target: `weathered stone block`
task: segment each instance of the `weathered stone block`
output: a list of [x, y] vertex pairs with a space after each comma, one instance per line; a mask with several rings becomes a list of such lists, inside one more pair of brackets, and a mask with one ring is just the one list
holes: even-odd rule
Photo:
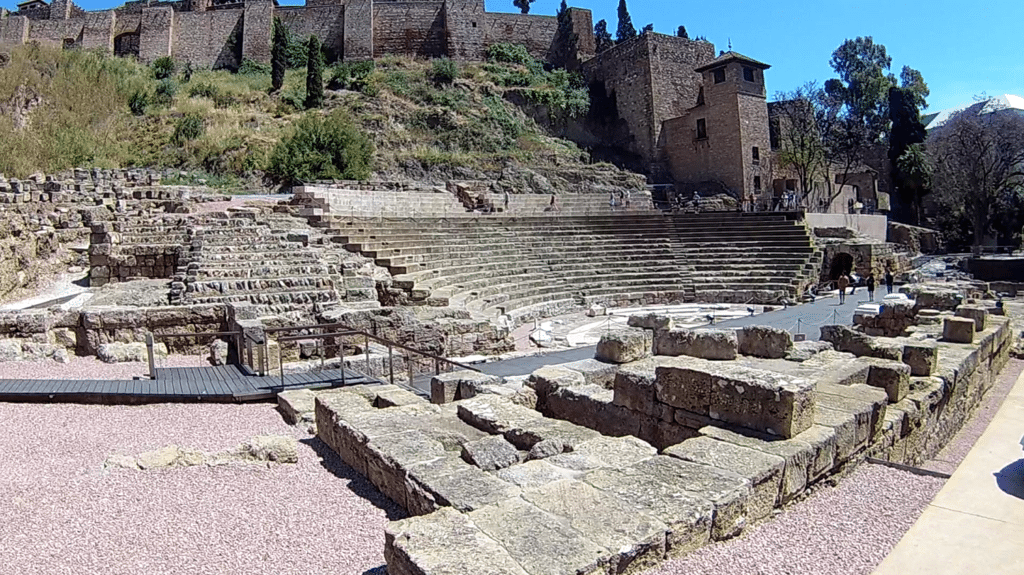
[[472, 399], [463, 401], [458, 404], [457, 412], [460, 419], [482, 431], [491, 434], [501, 434], [526, 424], [531, 421], [542, 417], [541, 413], [516, 404], [506, 398], [495, 396], [483, 395]]
[[392, 575], [431, 575], [473, 573], [487, 573], [495, 575], [528, 575], [498, 542], [484, 534], [465, 514], [448, 507], [443, 507], [430, 514], [391, 522], [386, 527], [384, 552], [388, 573]]
[[756, 450], [703, 436], [687, 440], [664, 450], [663, 454], [680, 459], [729, 471], [749, 480], [752, 486], [752, 494], [747, 506], [748, 516], [755, 520], [767, 517], [780, 499], [780, 489], [785, 463], [783, 458]]
[[477, 440], [468, 442], [462, 446], [462, 458], [468, 463], [476, 466], [485, 471], [495, 471], [519, 463], [519, 451], [501, 436], [488, 436]]
[[760, 451], [781, 457], [785, 462], [780, 491], [781, 503], [787, 503], [804, 491], [808, 483], [809, 472], [812, 462], [818, 459], [818, 448], [798, 438], [784, 440], [757, 435], [752, 432], [739, 433], [740, 430], [727, 429], [717, 426], [707, 426], [699, 430], [701, 435]]
[[856, 331], [846, 326], [838, 325], [827, 325], [820, 328], [820, 339], [832, 343], [836, 351], [851, 353], [859, 357], [864, 356], [901, 361], [902, 347], [892, 343], [883, 338], [876, 338]]
[[416, 394], [405, 389], [389, 386], [383, 386], [376, 395], [375, 405], [379, 408], [386, 408], [410, 405], [424, 404], [425, 400]]
[[655, 364], [646, 362], [639, 362], [622, 367], [615, 377], [613, 403], [631, 410], [650, 415], [658, 415], [658, 403], [655, 396], [655, 389], [656, 373]]
[[611, 390], [615, 377], [619, 369], [619, 364], [602, 362], [591, 358], [559, 365], [559, 367], [572, 370], [583, 374], [586, 383], [601, 386]]
[[766, 326], [747, 326], [737, 330], [738, 350], [740, 354], [764, 358], [775, 359], [786, 357], [793, 347], [792, 336], [787, 330]]
[[961, 305], [956, 308], [955, 315], [958, 317], [972, 319], [975, 323], [975, 331], [980, 332], [986, 329], [988, 312], [985, 307], [977, 305]]
[[633, 315], [628, 318], [628, 326], [646, 329], [654, 331], [666, 330], [670, 330], [674, 327], [674, 323], [671, 317], [652, 313]]
[[536, 391], [538, 399], [538, 406], [541, 411], [545, 411], [547, 397], [562, 387], [582, 386], [586, 384], [585, 377], [580, 372], [560, 366], [547, 366], [536, 370], [529, 376], [526, 385], [532, 388]]
[[[818, 405], [815, 414], [815, 425], [832, 428], [835, 434], [835, 456], [836, 462], [846, 462], [852, 455], [865, 447], [865, 442], [861, 439], [862, 435], [858, 433], [859, 428], [857, 415], [846, 411], [842, 411]], [[820, 465], [815, 465], [815, 472], [820, 472]]]
[[930, 376], [936, 371], [938, 360], [938, 347], [935, 342], [921, 342], [906, 343], [903, 348], [903, 362], [910, 366], [912, 376]]
[[904, 362], [899, 362], [873, 358], [862, 360], [868, 362], [870, 366], [867, 385], [885, 390], [890, 402], [894, 403], [903, 399], [909, 390], [911, 367]]
[[[450, 506], [467, 513], [520, 494], [519, 488], [463, 461], [458, 455], [450, 455], [407, 466], [407, 478], [428, 493], [439, 506]], [[410, 499], [409, 513], [416, 513], [416, 508]]]
[[976, 323], [972, 318], [952, 317], [950, 318], [945, 318], [943, 324], [943, 339], [947, 342], [973, 344], [975, 333]]
[[606, 573], [613, 552], [588, 539], [570, 524], [567, 519], [553, 515], [520, 498], [510, 498], [469, 513], [469, 519], [487, 535], [499, 543], [513, 559], [529, 573], [577, 573], [583, 575], [596, 575]]
[[278, 403], [278, 409], [288, 423], [293, 425], [303, 422], [309, 423], [314, 421], [315, 417], [315, 394], [311, 391], [307, 389], [301, 389], [299, 390], [288, 390], [280, 392], [277, 397]]
[[596, 360], [622, 364], [640, 360], [650, 356], [652, 351], [652, 337], [651, 332], [641, 329], [620, 329], [604, 334], [599, 341], [595, 355]]
[[546, 484], [566, 479], [577, 479], [583, 476], [583, 472], [553, 465], [545, 460], [533, 460], [513, 466], [497, 471], [496, 476], [500, 479], [524, 489], [540, 487]]
[[872, 441], [881, 430], [888, 401], [888, 396], [884, 390], [864, 385], [857, 385], [847, 386], [819, 383], [817, 391], [818, 404], [833, 409], [853, 414], [857, 417], [858, 427], [858, 443], [866, 443]]
[[698, 330], [674, 329], [656, 333], [654, 337], [654, 355], [677, 356], [689, 356], [712, 360], [731, 360], [736, 358], [738, 350], [738, 344], [736, 333], [731, 330]]
[[580, 443], [599, 436], [599, 432], [565, 421], [543, 417], [526, 421], [504, 432], [505, 438], [519, 449], [529, 451], [538, 443], [545, 440], [559, 440], [570, 450]]
[[572, 451], [555, 455], [546, 460], [551, 464], [564, 468], [579, 471], [588, 471], [601, 468], [618, 468], [636, 463], [657, 455], [657, 450], [649, 444], [637, 438], [628, 436], [617, 438], [606, 437], [602, 436], [587, 440], [575, 445]]
[[476, 396], [483, 387], [490, 385], [498, 385], [502, 383], [502, 378], [468, 370], [462, 370], [438, 375], [431, 378], [431, 404], [443, 404]]

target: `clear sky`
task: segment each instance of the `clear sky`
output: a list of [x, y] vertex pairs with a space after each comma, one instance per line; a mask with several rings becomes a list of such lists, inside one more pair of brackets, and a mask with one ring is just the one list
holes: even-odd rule
[[[720, 50], [726, 50], [730, 39], [734, 50], [772, 65], [766, 74], [769, 97], [780, 91], [789, 91], [809, 80], [825, 81], [833, 75], [828, 63], [832, 52], [847, 38], [872, 35], [875, 42], [885, 45], [893, 61], [892, 71], [897, 75], [905, 64], [921, 71], [930, 88], [929, 110], [934, 111], [969, 103], [976, 94], [997, 95], [1007, 93], [1024, 96], [1024, 0], [990, 0], [976, 3], [948, 0], [925, 2], [903, 2], [896, 0], [835, 1], [831, 0], [777, 0], [770, 2], [742, 2], [717, 11], [713, 3], [678, 0], [626, 0], [636, 29], [652, 22], [658, 32], [674, 34], [679, 25], [685, 25], [691, 37], [703, 34]], [[593, 10], [595, 20], [606, 19], [614, 36], [618, 0], [575, 0], [569, 5]], [[536, 0], [530, 13], [554, 15], [561, 0]], [[116, 0], [78, 0], [77, 4], [87, 10], [108, 9], [121, 3]], [[511, 0], [486, 0], [488, 11], [516, 12]], [[19, 0], [0, 0], [0, 5], [13, 10]], [[301, 0], [278, 0], [282, 4], [303, 4]]]

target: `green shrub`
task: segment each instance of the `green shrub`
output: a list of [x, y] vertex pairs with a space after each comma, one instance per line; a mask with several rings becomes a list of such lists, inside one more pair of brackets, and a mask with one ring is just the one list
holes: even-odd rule
[[197, 84], [191, 86], [188, 93], [190, 97], [198, 97], [207, 98], [212, 100], [216, 100], [220, 94], [220, 90], [213, 84], [205, 82], [197, 82]]
[[155, 92], [154, 102], [164, 105], [169, 105], [173, 100], [173, 98], [177, 92], [177, 84], [170, 78], [165, 78], [158, 83]]
[[459, 74], [458, 66], [454, 61], [448, 58], [440, 58], [432, 60], [429, 75], [432, 81], [438, 84], [448, 85], [452, 84]]
[[262, 75], [271, 73], [271, 65], [262, 63], [248, 59], [244, 59], [239, 68], [237, 73], [244, 75]]
[[169, 56], [164, 56], [155, 60], [152, 65], [153, 74], [156, 79], [161, 80], [171, 78], [176, 70], [176, 65], [173, 59]]
[[488, 47], [486, 54], [488, 61], [509, 64], [518, 64], [526, 66], [531, 66], [535, 60], [529, 53], [526, 47], [520, 44], [506, 43], [497, 43]]
[[189, 141], [196, 140], [204, 134], [205, 130], [205, 121], [201, 115], [193, 113], [185, 115], [177, 120], [172, 138], [173, 142], [179, 145]]
[[359, 91], [363, 91], [366, 86], [369, 82], [369, 78], [375, 68], [375, 63], [371, 60], [348, 63], [338, 63], [332, 67], [328, 87], [333, 90], [339, 90], [343, 89]]
[[368, 136], [352, 124], [340, 109], [325, 117], [316, 112], [307, 114], [294, 124], [292, 131], [278, 142], [273, 150], [266, 171], [272, 178], [281, 183], [290, 185], [322, 179], [366, 179], [370, 175], [373, 152], [373, 146]]
[[136, 90], [129, 96], [128, 105], [133, 115], [138, 116], [144, 115], [149, 105], [150, 101], [149, 93], [145, 90]]

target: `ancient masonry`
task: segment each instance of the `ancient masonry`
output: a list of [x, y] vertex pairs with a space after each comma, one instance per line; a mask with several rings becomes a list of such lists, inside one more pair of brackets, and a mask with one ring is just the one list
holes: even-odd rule
[[[525, 385], [467, 371], [434, 377], [431, 402], [390, 387], [360, 387], [316, 393], [314, 414], [319, 436], [350, 465], [410, 513], [410, 518], [392, 522], [386, 530], [385, 555], [389, 574], [488, 573], [517, 575], [634, 573], [712, 542], [732, 538], [827, 477], [845, 474], [869, 456], [911, 466], [936, 454], [971, 414], [1007, 360], [1014, 332], [994, 301], [980, 300], [963, 305], [947, 289], [911, 285], [908, 290], [917, 300], [887, 303], [866, 332], [840, 326], [822, 327], [823, 341], [793, 343], [788, 332], [765, 327], [699, 331], [674, 329], [669, 319], [652, 315], [631, 317], [630, 327], [604, 336], [593, 359], [535, 370]], [[314, 418], [313, 393], [281, 394], [281, 408], [295, 419]]]
[[361, 60], [392, 54], [421, 58], [450, 57], [460, 60], [482, 61], [490, 44], [505, 43], [524, 44], [534, 56], [553, 65], [581, 71], [589, 84], [593, 103], [591, 113], [566, 132], [599, 155], [610, 149], [617, 160], [662, 182], [673, 182], [744, 198], [752, 194], [765, 201], [774, 186], [772, 178], [764, 73], [768, 65], [731, 51], [716, 56], [713, 44], [648, 32], [596, 55], [591, 14], [588, 10], [569, 8], [561, 25], [557, 17], [486, 12], [483, 0], [308, 0], [304, 7], [279, 7], [271, 0], [183, 0], [175, 2], [133, 1], [113, 10], [85, 12], [68, 0], [28, 0], [14, 13], [0, 12], [0, 44], [21, 44], [32, 41], [72, 48], [100, 49], [149, 62], [166, 55], [202, 67], [237, 69], [244, 59], [269, 63], [272, 21], [277, 16], [298, 38], [316, 34], [332, 59]]

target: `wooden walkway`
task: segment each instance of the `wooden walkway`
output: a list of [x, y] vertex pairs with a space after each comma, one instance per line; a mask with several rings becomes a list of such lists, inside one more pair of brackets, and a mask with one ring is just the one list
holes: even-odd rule
[[344, 370], [344, 384], [341, 370], [327, 370], [285, 374], [283, 387], [281, 376], [253, 376], [237, 366], [229, 366], [157, 369], [157, 379], [115, 380], [22, 380], [0, 379], [0, 402], [50, 402], [122, 404], [173, 402], [240, 402], [273, 399], [279, 392], [292, 389], [318, 389], [361, 384], [383, 384], [384, 382], [351, 370]]

